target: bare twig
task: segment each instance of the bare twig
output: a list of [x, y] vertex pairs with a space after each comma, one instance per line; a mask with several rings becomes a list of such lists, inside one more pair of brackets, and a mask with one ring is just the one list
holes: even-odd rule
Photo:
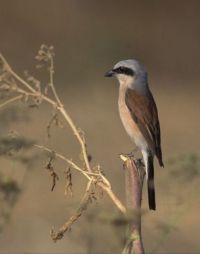
[[28, 88], [28, 90], [34, 93], [36, 92], [36, 90], [30, 86], [27, 82], [14, 72], [6, 60], [2, 54], [0, 54], [0, 59], [2, 60], [2, 64], [3, 63], [5, 68], [8, 72], [9, 73], [15, 78], [22, 84], [27, 88]]
[[[73, 168], [81, 173], [89, 180], [91, 180], [90, 174], [91, 175], [96, 174], [94, 173], [85, 171], [75, 163], [72, 160], [68, 159], [63, 155], [59, 153], [55, 152], [55, 156], [66, 162]], [[44, 146], [38, 145], [35, 144], [34, 146], [38, 148], [48, 152], [51, 153], [52, 151], [52, 150]]]
[[56, 119], [57, 117], [57, 112], [56, 114], [55, 112], [49, 121], [46, 128], [47, 130], [47, 135], [49, 139], [51, 136], [50, 132], [51, 128], [51, 127], [53, 123]]
[[17, 95], [19, 96], [16, 96], [12, 98], [5, 101], [4, 103], [0, 104], [0, 108], [7, 106], [7, 105], [19, 100], [21, 100], [23, 96], [21, 95]]
[[50, 86], [51, 88], [57, 103], [58, 103], [58, 106], [61, 107], [64, 105], [62, 104], [60, 99], [56, 91], [54, 84], [54, 64], [53, 55], [51, 54], [49, 54], [50, 64], [50, 71], [49, 69], [50, 73]]
[[65, 233], [66, 232], [70, 230], [73, 223], [77, 221], [80, 216], [82, 215], [82, 211], [78, 211], [73, 215], [71, 216], [69, 220], [67, 220], [64, 224], [57, 232], [56, 232], [53, 227], [50, 233], [50, 237], [51, 235], [52, 240], [56, 241], [57, 240], [62, 239]]
[[107, 194], [119, 210], [121, 212], [124, 214], [126, 213], [126, 209], [125, 207], [119, 199], [112, 190], [111, 188], [110, 188], [102, 182], [98, 182], [98, 184]]
[[[59, 98], [55, 92], [55, 88], [53, 83], [53, 73], [54, 72], [50, 71], [51, 79], [50, 77], [51, 84], [51, 88], [54, 90], [52, 90], [55, 96], [57, 101], [56, 102], [43, 94], [40, 94], [41, 98], [42, 99], [47, 102], [49, 103], [57, 109], [62, 115], [69, 125], [77, 139], [81, 147], [81, 152], [82, 150], [83, 157], [86, 167], [86, 169], [90, 172], [92, 172], [88, 158], [87, 150], [86, 149], [86, 145], [83, 139], [82, 138], [80, 133], [69, 115], [64, 108], [63, 104], [61, 103]], [[29, 90], [33, 93], [38, 96], [38, 91], [37, 91], [28, 84], [28, 82], [23, 79], [18, 75], [14, 72], [3, 56], [4, 55], [0, 54], [0, 58], [2, 62], [3, 62], [6, 69], [9, 73], [15, 77], [17, 81], [24, 85]], [[23, 93], [27, 93], [29, 96], [28, 92], [24, 91], [23, 92]], [[51, 64], [53, 64], [53, 60], [51, 60]]]
[[[114, 193], [112, 190], [110, 183], [109, 184], [109, 185], [106, 183], [110, 182], [103, 176], [102, 178], [102, 174], [98, 173], [89, 172], [84, 170], [75, 163], [72, 161], [68, 159], [63, 155], [56, 152], [55, 151], [55, 156], [66, 162], [74, 169], [78, 171], [82, 174], [91, 182], [92, 176], [97, 178], [97, 185], [103, 189], [107, 194], [116, 206], [122, 213], [126, 213], [126, 208]], [[36, 143], [34, 146], [50, 153], [52, 152], [52, 150], [46, 147], [40, 145], [36, 145]]]
[[80, 206], [77, 210], [75, 214], [68, 219], [60, 228], [57, 232], [53, 229], [52, 229], [50, 233], [52, 240], [56, 241], [62, 239], [65, 233], [66, 232], [70, 230], [71, 230], [72, 223], [73, 225], [87, 208], [90, 203], [91, 205], [91, 201], [92, 203], [93, 198], [91, 195], [91, 187], [93, 183], [93, 182], [92, 178], [88, 183], [86, 187], [86, 190], [82, 199], [81, 205]]
[[92, 171], [88, 158], [87, 150], [86, 149], [86, 145], [80, 134], [80, 131], [79, 133], [78, 129], [73, 122], [71, 118], [67, 113], [63, 106], [61, 107], [58, 108], [58, 109], [68, 123], [77, 139], [78, 140], [81, 147], [81, 149], [83, 156], [86, 167], [86, 170], [90, 172], [92, 172]]

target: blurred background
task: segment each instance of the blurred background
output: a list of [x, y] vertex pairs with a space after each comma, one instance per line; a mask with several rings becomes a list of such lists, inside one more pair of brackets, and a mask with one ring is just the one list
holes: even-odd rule
[[[200, 185], [200, 142], [200, 96], [199, 74], [200, 70], [200, 1], [135, 1], [49, 0], [38, 1], [28, 0], [1, 0], [0, 15], [0, 27], [1, 33], [0, 50], [12, 67], [21, 75], [27, 70], [37, 78], [41, 79], [44, 85], [47, 80], [47, 72], [35, 69], [36, 62], [35, 57], [41, 44], [54, 45], [56, 54], [55, 63], [55, 83], [57, 91], [76, 124], [84, 130], [89, 150], [93, 157], [93, 163], [100, 163], [107, 177], [111, 180], [114, 190], [123, 201], [124, 199], [124, 182], [122, 164], [118, 155], [123, 152], [130, 152], [134, 147], [125, 132], [119, 119], [117, 106], [118, 84], [115, 79], [104, 79], [104, 73], [121, 59], [136, 58], [145, 64], [149, 74], [149, 83], [158, 106], [162, 133], [162, 145], [165, 168], [160, 169], [156, 161], [156, 177], [157, 211], [146, 213], [143, 218], [143, 234], [146, 253], [200, 253], [199, 231], [200, 219], [200, 201], [199, 197]], [[0, 208], [0, 253], [121, 253], [125, 229], [117, 223], [117, 210], [105, 195], [98, 203], [94, 202], [72, 229], [62, 240], [55, 243], [50, 239], [49, 233], [52, 226], [59, 227], [66, 219], [70, 217], [79, 205], [86, 182], [79, 174], [73, 172], [73, 198], [64, 195], [66, 166], [59, 161], [55, 161], [55, 167], [60, 179], [54, 191], [50, 192], [52, 180], [48, 171], [44, 168], [47, 158], [35, 149], [30, 149], [32, 142], [43, 144], [64, 154], [69, 158], [78, 159], [79, 148], [69, 128], [65, 126], [62, 130], [52, 126], [51, 139], [47, 139], [46, 128], [53, 111], [46, 105], [29, 109], [20, 104], [0, 110], [0, 180], [1, 201]], [[23, 145], [23, 149], [7, 149], [7, 136], [16, 132]], [[146, 189], [143, 194], [143, 208], [147, 210]]]

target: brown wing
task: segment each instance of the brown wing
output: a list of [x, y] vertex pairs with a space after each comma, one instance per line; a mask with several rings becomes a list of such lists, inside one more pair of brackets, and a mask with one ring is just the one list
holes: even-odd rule
[[157, 108], [154, 100], [152, 95], [150, 91], [148, 91], [148, 96], [142, 94], [131, 89], [127, 89], [125, 98], [126, 104], [131, 113], [132, 116], [134, 120], [137, 124], [142, 134], [147, 141], [147, 144], [148, 142], [150, 148], [157, 157], [159, 162], [160, 166], [164, 166], [162, 160], [161, 142], [160, 133], [160, 126], [158, 116]]

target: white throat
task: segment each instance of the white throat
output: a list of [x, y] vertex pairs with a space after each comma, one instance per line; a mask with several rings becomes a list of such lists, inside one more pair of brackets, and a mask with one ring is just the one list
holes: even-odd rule
[[134, 82], [134, 78], [132, 76], [128, 76], [123, 74], [119, 74], [118, 73], [117, 78], [119, 82], [121, 87], [132, 88]]
[[147, 81], [145, 77], [136, 77], [128, 76], [121, 74], [117, 75], [117, 77], [120, 84], [120, 88], [123, 89], [132, 89], [138, 91], [138, 92], [146, 94], [146, 93], [148, 90], [148, 85]]

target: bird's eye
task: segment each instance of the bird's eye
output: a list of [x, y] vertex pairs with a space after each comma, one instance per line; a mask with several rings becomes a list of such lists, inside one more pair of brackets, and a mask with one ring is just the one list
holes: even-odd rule
[[115, 69], [115, 72], [120, 74], [121, 73], [125, 72], [124, 71], [124, 68], [122, 67], [117, 67], [119, 68]]

